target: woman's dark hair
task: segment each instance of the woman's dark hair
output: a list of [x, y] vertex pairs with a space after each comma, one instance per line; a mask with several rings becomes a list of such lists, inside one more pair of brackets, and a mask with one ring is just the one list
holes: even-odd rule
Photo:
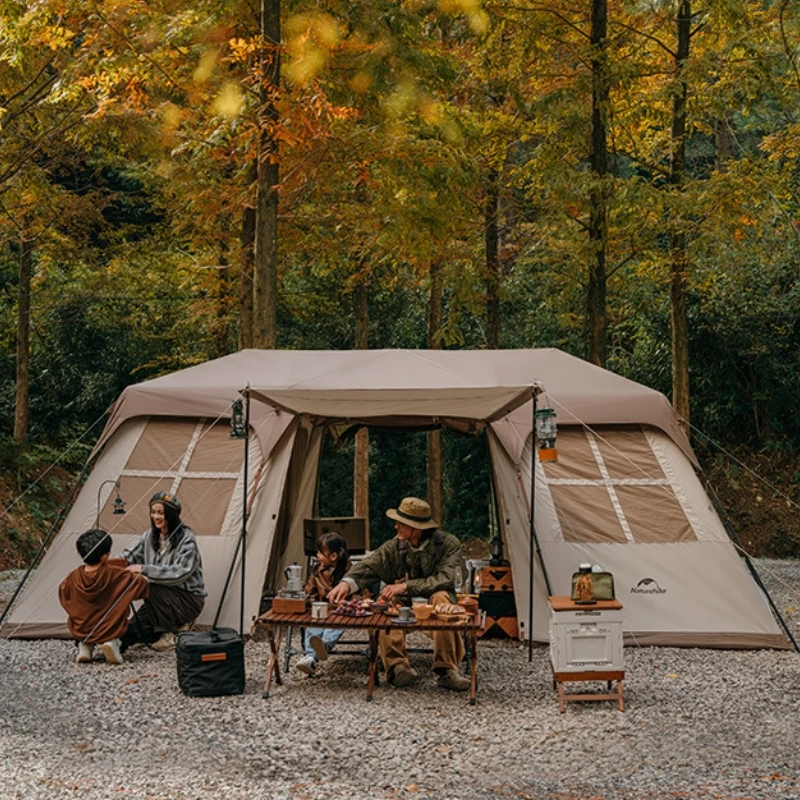
[[[162, 503], [166, 525], [169, 535], [170, 544], [173, 549], [177, 547], [182, 539], [184, 534], [184, 527], [177, 509], [167, 503]], [[153, 547], [156, 552], [160, 549], [160, 534], [158, 530], [152, 523], [152, 514], [151, 517], [151, 542]]]
[[102, 557], [110, 552], [112, 547], [112, 540], [110, 536], [106, 531], [99, 529], [92, 529], [85, 532], [79, 536], [76, 542], [76, 547], [79, 554], [84, 563], [88, 565], [94, 565], [99, 563]]
[[331, 585], [336, 586], [344, 576], [347, 571], [348, 566], [349, 556], [346, 545], [346, 541], [342, 535], [334, 531], [330, 531], [320, 535], [316, 542], [317, 551], [337, 556], [337, 560], [331, 578]]

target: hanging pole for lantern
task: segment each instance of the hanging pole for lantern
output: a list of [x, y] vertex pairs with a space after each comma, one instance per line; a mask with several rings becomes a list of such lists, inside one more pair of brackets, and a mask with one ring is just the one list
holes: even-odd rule
[[105, 485], [110, 483], [114, 484], [116, 491], [116, 496], [113, 502], [113, 506], [112, 515], [123, 515], [126, 513], [125, 508], [126, 503], [121, 498], [120, 494], [119, 479], [107, 479], [100, 484], [97, 495], [97, 512], [96, 516], [95, 527], [99, 529], [99, 523], [101, 508], [101, 496], [102, 490]]
[[[544, 562], [535, 529], [535, 510], [537, 449], [539, 453], [539, 460], [546, 461], [552, 461], [557, 460], [555, 446], [556, 437], [555, 412], [549, 408], [537, 410], [537, 394], [545, 390], [538, 384], [534, 382], [532, 401], [531, 461], [530, 512], [530, 539], [528, 626], [528, 659], [531, 663], [533, 659], [533, 644], [534, 584], [535, 560], [537, 553], [548, 596], [553, 595], [548, 575]], [[543, 440], [539, 432], [539, 419], [547, 421], [542, 429], [551, 437], [543, 439], [552, 458], [542, 458], [542, 444]], [[544, 414], [540, 412], [550, 412]]]
[[245, 402], [244, 425], [244, 454], [243, 477], [243, 501], [241, 539], [242, 546], [241, 563], [241, 578], [239, 635], [243, 636], [244, 627], [243, 626], [246, 582], [245, 577], [246, 553], [247, 523], [248, 470], [249, 458], [250, 401], [250, 389], [248, 384], [244, 394]]

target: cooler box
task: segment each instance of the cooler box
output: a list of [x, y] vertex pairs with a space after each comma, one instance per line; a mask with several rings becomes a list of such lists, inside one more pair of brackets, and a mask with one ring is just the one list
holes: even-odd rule
[[237, 631], [229, 628], [220, 628], [210, 631], [178, 633], [176, 651], [177, 669], [179, 686], [185, 695], [195, 697], [208, 697], [243, 694], [245, 689], [244, 641]]

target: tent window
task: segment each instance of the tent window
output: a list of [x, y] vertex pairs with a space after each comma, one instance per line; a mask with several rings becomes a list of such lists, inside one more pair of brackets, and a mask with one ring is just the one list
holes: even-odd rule
[[557, 485], [550, 488], [565, 542], [588, 542], [609, 544], [618, 543], [625, 543], [627, 539], [606, 488], [601, 486], [581, 486]]
[[655, 543], [696, 541], [696, 536], [671, 487], [665, 486], [619, 486], [616, 491], [626, 518], [637, 543]]
[[694, 541], [696, 536], [670, 484], [640, 427], [626, 428], [576, 429], [559, 436], [559, 460], [557, 464], [545, 464], [545, 471], [556, 508], [565, 541], [650, 543], [668, 541]]
[[149, 420], [120, 477], [120, 493], [126, 503], [126, 515], [115, 517], [112, 513], [114, 493], [110, 495], [101, 515], [100, 524], [108, 529], [122, 533], [140, 533], [149, 527], [149, 499], [156, 491], [170, 491], [178, 494], [183, 506], [183, 519], [196, 535], [220, 535], [242, 465], [243, 448], [241, 443], [230, 439], [228, 422], [210, 425], [204, 420], [191, 421], [159, 418]]

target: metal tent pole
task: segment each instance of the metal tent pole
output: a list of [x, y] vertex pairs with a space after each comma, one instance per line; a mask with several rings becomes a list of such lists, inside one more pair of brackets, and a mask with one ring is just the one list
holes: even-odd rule
[[531, 491], [530, 514], [530, 557], [529, 580], [528, 637], [528, 659], [530, 663], [533, 658], [533, 621], [534, 603], [533, 599], [534, 587], [535, 557], [538, 555], [548, 597], [553, 594], [535, 528], [535, 481], [537, 458], [536, 433], [537, 389], [539, 385], [534, 385], [532, 401], [531, 466]]
[[250, 420], [250, 388], [248, 383], [245, 393], [245, 427], [244, 450], [243, 481], [243, 498], [241, 540], [242, 549], [241, 556], [241, 578], [239, 636], [244, 636], [243, 621], [244, 617], [246, 578], [245, 580], [247, 525], [248, 508], [247, 510], [248, 484], [249, 446]]
[[531, 663], [533, 659], [533, 620], [534, 602], [533, 598], [534, 590], [535, 554], [535, 486], [536, 464], [536, 421], [537, 399], [536, 387], [534, 384], [532, 395], [532, 420], [531, 443], [531, 489], [530, 512], [530, 548], [529, 573], [528, 633], [528, 659]]

